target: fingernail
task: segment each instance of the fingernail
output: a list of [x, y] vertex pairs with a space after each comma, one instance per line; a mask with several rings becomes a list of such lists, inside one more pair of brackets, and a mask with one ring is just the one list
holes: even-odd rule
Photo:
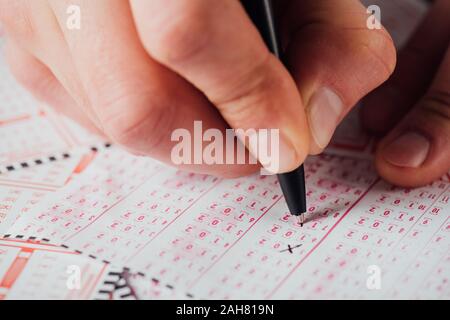
[[287, 172], [294, 170], [298, 164], [295, 150], [293, 146], [279, 130], [269, 130], [267, 134], [263, 134], [259, 132], [249, 138], [248, 149], [253, 156], [258, 159], [265, 169], [261, 174], [273, 174]]
[[278, 170], [272, 170], [273, 173], [282, 173], [289, 172], [295, 169], [298, 165], [297, 160], [297, 156], [294, 148], [292, 144], [287, 141], [285, 137], [281, 136], [279, 145]]
[[344, 110], [344, 106], [341, 100], [337, 94], [329, 88], [324, 87], [315, 92], [309, 103], [307, 110], [309, 119], [309, 123], [313, 139], [314, 139], [317, 146], [323, 149], [328, 145], [342, 115]]
[[415, 168], [419, 167], [427, 158], [430, 146], [430, 140], [423, 135], [414, 131], [406, 131], [383, 149], [383, 156], [386, 161], [396, 166]]

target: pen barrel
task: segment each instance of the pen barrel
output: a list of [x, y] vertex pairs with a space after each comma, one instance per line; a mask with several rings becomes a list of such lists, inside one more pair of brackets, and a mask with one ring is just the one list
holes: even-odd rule
[[266, 45], [270, 51], [277, 57], [282, 60], [280, 48], [280, 44], [278, 42], [278, 37], [275, 18], [273, 14], [273, 8], [272, 0], [240, 0], [243, 6], [255, 26], [258, 26], [258, 30]]
[[291, 172], [278, 175], [278, 179], [285, 198], [289, 209], [290, 213], [294, 215], [299, 215], [306, 212], [306, 193], [304, 181], [305, 181], [304, 167], [302, 166]]
[[[284, 63], [285, 63], [280, 44], [278, 41], [279, 38], [277, 33], [276, 22], [274, 15], [273, 5], [272, 0], [240, 0], [250, 18], [258, 30], [269, 50]], [[306, 212], [306, 195], [304, 175], [304, 168], [303, 165], [291, 172], [278, 175], [278, 179], [289, 209], [292, 215], [299, 215]]]

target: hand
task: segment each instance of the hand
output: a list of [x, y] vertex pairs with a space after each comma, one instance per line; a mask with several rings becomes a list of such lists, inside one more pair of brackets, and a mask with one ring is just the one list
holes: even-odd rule
[[367, 97], [362, 112], [362, 120], [367, 128], [384, 136], [377, 149], [376, 156], [376, 166], [381, 176], [394, 184], [411, 187], [427, 184], [441, 177], [449, 172], [450, 168], [450, 20], [448, 16], [450, 12], [450, 0], [437, 0], [420, 26], [399, 55], [398, 67], [390, 80], [372, 94]]
[[[151, 156], [171, 164], [170, 153], [174, 143], [169, 140], [175, 128], [192, 129], [194, 120], [203, 120], [203, 128], [280, 128], [280, 172], [291, 171], [303, 162], [307, 154], [317, 154], [325, 148], [338, 124], [359, 99], [386, 80], [393, 71], [396, 58], [392, 40], [385, 30], [368, 30], [366, 8], [357, 0], [338, 1], [318, 0], [277, 1], [283, 43], [292, 76], [268, 50], [238, 1], [233, 0], [131, 0], [0, 0], [0, 20], [4, 27], [7, 40], [6, 53], [13, 72], [20, 82], [36, 96], [90, 128], [98, 131], [134, 153]], [[231, 177], [247, 174], [255, 170], [255, 166], [189, 165], [189, 170]], [[80, 6], [82, 19], [81, 30], [70, 30], [66, 27], [67, 7], [74, 4]]]

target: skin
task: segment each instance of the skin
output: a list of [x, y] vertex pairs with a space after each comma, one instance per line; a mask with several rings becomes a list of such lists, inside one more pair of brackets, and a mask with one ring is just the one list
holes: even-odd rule
[[[407, 187], [425, 185], [445, 175], [449, 177], [450, 163], [450, 20], [448, 16], [450, 9], [450, 0], [436, 0], [419, 27], [409, 40], [406, 46], [399, 52], [397, 68], [391, 78], [378, 89], [367, 97], [361, 115], [362, 121], [366, 128], [379, 135], [381, 139], [377, 149], [375, 163], [378, 171], [381, 176], [392, 183]], [[425, 160], [419, 166], [413, 167], [405, 165], [399, 165], [389, 157], [389, 145], [405, 132], [417, 132], [429, 139], [430, 147]], [[400, 162], [408, 163], [407, 159], [402, 158]]]
[[[359, 100], [386, 81], [395, 70], [396, 53], [389, 34], [384, 30], [369, 30], [366, 25], [367, 17], [366, 8], [357, 0], [334, 1], [318, 0], [281, 0], [276, 2], [282, 40], [289, 71], [269, 52], [239, 2], [235, 0], [215, 0], [213, 5], [207, 0], [0, 0], [0, 20], [7, 40], [6, 57], [16, 78], [38, 98], [135, 154], [150, 156], [171, 164], [170, 151], [175, 144], [169, 140], [173, 130], [179, 128], [192, 129], [194, 120], [203, 120], [203, 128], [280, 128], [283, 164], [279, 172], [290, 171], [302, 163], [307, 155], [320, 153], [328, 142], [336, 126]], [[449, 0], [442, 0], [439, 9], [431, 12], [430, 22], [440, 17], [442, 27], [439, 32], [429, 27], [414, 37], [431, 41], [433, 58], [423, 57], [419, 75], [404, 74], [408, 64], [405, 54], [400, 54], [400, 67], [388, 83], [402, 83], [402, 77], [422, 79], [424, 74], [430, 81], [423, 85], [423, 93], [400, 109], [382, 97], [384, 86], [367, 101], [361, 118], [367, 127], [384, 135], [376, 155], [377, 168], [381, 176], [396, 184], [411, 186], [427, 183], [450, 170], [449, 79], [450, 58], [448, 53], [449, 25], [444, 13], [449, 11]], [[402, 130], [416, 125], [430, 140], [430, 151], [424, 163], [414, 168], [394, 165], [383, 157], [383, 148]], [[242, 176], [258, 170], [256, 165], [191, 165], [188, 170], [228, 177]], [[331, 113], [322, 111], [323, 118], [317, 117], [316, 107], [319, 92], [332, 92], [332, 100], [341, 106], [319, 138], [314, 123], [323, 123]], [[82, 28], [76, 31], [66, 28], [66, 7], [75, 4], [81, 6]], [[427, 97], [437, 90], [441, 93], [439, 101]], [[434, 112], [422, 106], [432, 103]], [[410, 96], [409, 91], [404, 89], [399, 95]], [[391, 119], [389, 128], [380, 126]], [[378, 114], [381, 107], [384, 116]]]

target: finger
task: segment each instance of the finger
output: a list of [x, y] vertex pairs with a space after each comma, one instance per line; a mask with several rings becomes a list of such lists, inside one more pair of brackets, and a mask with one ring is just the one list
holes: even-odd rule
[[424, 185], [442, 176], [450, 170], [450, 49], [448, 49], [437, 74], [431, 86], [425, 95], [407, 116], [381, 141], [376, 154], [376, 166], [381, 176], [392, 183], [403, 186], [415, 186]]
[[365, 8], [358, 0], [338, 1], [311, 0], [305, 1], [294, 1], [286, 18], [285, 31], [288, 35], [287, 54], [291, 71], [296, 81], [305, 105], [313, 143], [311, 145], [310, 153], [318, 153], [327, 146], [338, 124], [349, 111], [362, 97], [385, 81], [393, 71], [396, 62], [395, 51], [391, 38], [384, 29], [368, 29], [367, 24], [368, 15]]
[[395, 72], [388, 82], [365, 99], [361, 115], [363, 125], [368, 129], [377, 133], [385, 133], [392, 129], [425, 92], [429, 86], [446, 50], [450, 40], [450, 20], [448, 16], [450, 9], [450, 0], [437, 0], [422, 23], [407, 44], [405, 48], [400, 51], [398, 64]]
[[4, 23], [5, 32], [9, 37], [14, 39], [20, 46], [29, 52], [48, 67], [76, 103], [96, 126], [100, 128], [100, 123], [83, 88], [78, 76], [68, 48], [54, 15], [46, 0], [5, 0], [0, 2], [0, 20]]
[[37, 59], [25, 50], [9, 39], [6, 44], [4, 49], [5, 53], [5, 57], [10, 67], [11, 72], [20, 83], [38, 99], [53, 107], [56, 111], [61, 112], [73, 119], [95, 133], [100, 134], [99, 130], [94, 124], [77, 106], [75, 102], [49, 69]]
[[[120, 0], [79, 0], [75, 1], [51, 0], [51, 4], [70, 49], [78, 74], [106, 134], [116, 142], [134, 153], [151, 156], [167, 163], [172, 163], [171, 152], [177, 142], [171, 141], [171, 135], [176, 129], [183, 128], [193, 132], [194, 120], [203, 120], [203, 129], [214, 128], [224, 131], [226, 124], [218, 113], [198, 90], [175, 73], [153, 60], [144, 49], [139, 40], [128, 2]], [[248, 165], [238, 165], [227, 167], [219, 165], [191, 165], [188, 170], [226, 176], [244, 175], [254, 171], [257, 167]], [[79, 5], [83, 19], [80, 30], [70, 30], [65, 27], [66, 7], [70, 5]]]
[[[279, 172], [291, 171], [303, 162], [308, 150], [309, 139], [307, 126], [298, 92], [288, 72], [276, 58], [270, 54], [261, 37], [238, 1], [216, 0], [212, 6], [210, 1], [204, 0], [154, 1], [132, 0], [132, 7], [141, 39], [151, 56], [172, 70], [183, 76], [200, 89], [217, 108], [226, 121], [234, 128], [247, 129], [279, 129], [280, 139], [279, 143], [280, 155]], [[158, 12], [157, 16], [148, 17], [150, 12]], [[253, 150], [258, 147], [247, 145]]]

